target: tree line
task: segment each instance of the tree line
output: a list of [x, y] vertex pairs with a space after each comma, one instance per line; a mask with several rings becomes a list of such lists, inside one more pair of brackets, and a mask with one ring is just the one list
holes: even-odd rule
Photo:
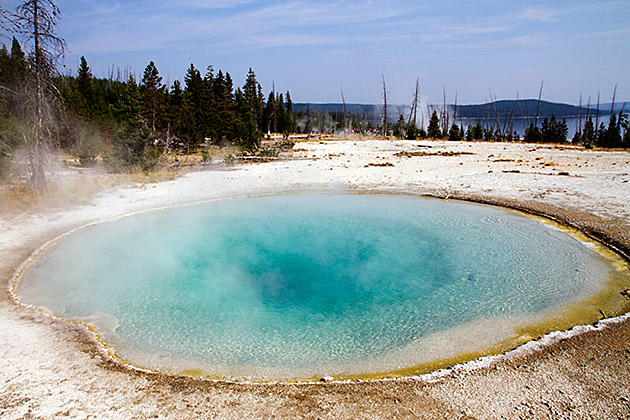
[[[46, 171], [51, 162], [53, 149], [61, 148], [79, 156], [81, 162], [87, 165], [96, 161], [99, 156], [113, 169], [148, 169], [155, 166], [161, 156], [172, 151], [188, 153], [210, 145], [235, 145], [248, 150], [255, 150], [266, 132], [287, 134], [298, 130], [290, 92], [279, 93], [272, 89], [266, 99], [254, 72], [250, 67], [243, 87], [236, 87], [230, 74], [209, 66], [203, 72], [191, 64], [186, 73], [183, 84], [178, 79], [170, 86], [165, 85], [156, 64], [151, 60], [138, 81], [131, 75], [125, 80], [94, 77], [85, 57], [81, 57], [77, 75], [61, 75], [57, 70], [58, 59], [63, 57], [66, 43], [56, 35], [55, 28], [62, 13], [52, 0], [27, 0], [11, 12], [0, 8], [0, 24], [5, 31], [15, 33], [8, 48], [4, 43], [0, 49], [0, 176], [5, 173], [21, 151], [27, 153], [27, 170], [32, 186], [46, 188]], [[20, 39], [29, 47], [23, 50]]]
[[272, 90], [266, 100], [254, 72], [250, 67], [244, 86], [235, 88], [231, 74], [208, 66], [204, 74], [192, 64], [187, 70], [183, 86], [178, 79], [169, 87], [163, 84], [157, 67], [152, 60], [144, 70], [142, 78], [139, 82], [131, 74], [125, 82], [92, 77], [86, 58], [82, 57], [77, 76], [66, 76], [60, 79], [59, 86], [69, 113], [106, 128], [108, 133], [114, 131], [110, 137], [114, 142], [112, 153], [119, 153], [116, 158], [124, 163], [133, 158], [146, 158], [141, 149], [154, 149], [153, 153], [175, 151], [187, 153], [208, 145], [235, 145], [250, 150], [256, 149], [265, 133], [282, 133], [287, 135], [295, 130], [296, 125], [290, 92], [278, 93]]
[[[206, 144], [222, 145], [231, 144], [248, 149], [256, 149], [264, 133], [290, 133], [296, 131], [296, 117], [293, 112], [290, 92], [282, 93], [270, 92], [266, 100], [254, 72], [250, 67], [244, 86], [235, 88], [231, 74], [208, 66], [204, 74], [192, 64], [187, 70], [183, 86], [178, 79], [169, 87], [164, 84], [156, 64], [152, 61], [145, 67], [141, 80], [137, 81], [131, 74], [126, 81], [94, 77], [85, 57], [81, 57], [77, 75], [55, 75], [51, 80], [62, 106], [59, 110], [59, 146], [75, 151], [85, 163], [93, 161], [97, 155], [104, 155], [107, 161], [115, 166], [139, 166], [145, 169], [156, 162], [156, 156], [166, 151], [191, 152]], [[3, 71], [2, 86], [16, 86], [20, 80], [29, 79], [32, 66], [28, 57], [23, 53], [18, 41], [14, 37], [10, 53], [5, 45], [0, 51], [0, 66], [14, 71]], [[18, 111], [17, 97], [5, 93], [2, 112], [2, 122], [24, 120]]]
[[[540, 125], [533, 121], [528, 125], [522, 138], [514, 129], [503, 129], [493, 124], [485, 125], [478, 118], [475, 125], [453, 122], [447, 130], [444, 126], [444, 120], [441, 121], [438, 113], [435, 109], [432, 113], [426, 130], [422, 127], [418, 128], [414, 122], [406, 122], [404, 117], [401, 113], [396, 124], [388, 123], [388, 133], [392, 133], [397, 138], [405, 138], [410, 140], [427, 138], [434, 139], [447, 139], [453, 141], [517, 141], [522, 140], [529, 143], [565, 143], [569, 141], [568, 135], [569, 131], [566, 119], [559, 120], [553, 115], [549, 118], [545, 117]], [[623, 108], [617, 113], [611, 112], [607, 126], [602, 120], [597, 128], [592, 116], [588, 116], [570, 140], [574, 144], [580, 144], [590, 147], [596, 146], [606, 148], [630, 148], [630, 125], [628, 117]]]

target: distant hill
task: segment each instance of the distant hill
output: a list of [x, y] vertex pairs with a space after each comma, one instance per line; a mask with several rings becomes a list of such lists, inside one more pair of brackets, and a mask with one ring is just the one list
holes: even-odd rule
[[[623, 109], [625, 114], [630, 112], [630, 102], [616, 102], [614, 107], [614, 111], [617, 113], [621, 111]], [[611, 102], [607, 103], [604, 103], [600, 104], [600, 110], [604, 109], [607, 110], [607, 114], [610, 114], [610, 111], [612, 104]], [[593, 106], [590, 107], [594, 108]]]
[[[524, 100], [502, 100], [485, 104], [473, 105], [458, 105], [457, 110], [457, 118], [475, 119], [495, 118], [497, 113], [500, 118], [509, 118], [511, 115], [514, 119], [525, 118], [533, 118], [536, 114], [538, 108], [538, 116], [543, 118], [554, 115], [558, 118], [569, 118], [579, 116], [581, 112], [584, 117], [587, 113], [587, 109], [584, 105], [580, 111], [580, 107], [574, 105], [544, 101], [540, 101], [540, 106], [538, 107], [538, 100], [534, 99], [528, 99]], [[610, 115], [610, 104], [606, 107], [600, 104], [600, 115]], [[596, 108], [594, 106], [589, 112], [592, 116]]]
[[[523, 99], [521, 100], [501, 100], [484, 104], [462, 105], [457, 105], [457, 118], [474, 120], [487, 118], [495, 120], [497, 112], [500, 119], [507, 119], [511, 116], [515, 119], [533, 118], [536, 114], [538, 99]], [[558, 118], [577, 118], [580, 114], [580, 106], [546, 101], [541, 101], [538, 113], [539, 118], [550, 117], [554, 114]], [[380, 104], [354, 104], [346, 104], [347, 112], [355, 117], [359, 115], [372, 122], [379, 123], [382, 108]], [[308, 105], [312, 113], [329, 113], [336, 117], [343, 112], [343, 103], [312, 103]], [[393, 104], [388, 107], [388, 119], [396, 122], [400, 111], [407, 117], [410, 106]], [[611, 103], [601, 103], [599, 109], [599, 116], [605, 116], [610, 115]], [[584, 118], [587, 114], [594, 115], [596, 106], [592, 103], [588, 111], [585, 103], [581, 109], [581, 113]], [[625, 105], [625, 111], [630, 112], [630, 102], [620, 102], [615, 104], [615, 112], [619, 112]], [[307, 103], [293, 103], [294, 112], [306, 112]], [[439, 115], [441, 105], [430, 105], [431, 110], [437, 110]], [[455, 110], [452, 103], [449, 107], [451, 116]], [[426, 108], [418, 111], [426, 112]]]
[[[344, 108], [342, 103], [313, 103], [309, 104], [303, 103], [293, 103], [293, 111], [298, 113], [301, 111], [305, 113], [307, 109], [307, 105], [310, 106], [310, 111], [314, 113], [317, 112], [343, 112]], [[380, 113], [381, 105], [365, 104], [359, 104], [353, 103], [351, 104], [346, 104], [346, 108], [347, 112], [355, 114], [362, 114], [370, 116], [374, 114], [378, 115]]]

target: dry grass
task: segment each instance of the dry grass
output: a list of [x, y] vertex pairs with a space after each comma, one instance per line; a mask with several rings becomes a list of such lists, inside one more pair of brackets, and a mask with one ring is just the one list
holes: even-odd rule
[[0, 213], [5, 214], [30, 212], [47, 208], [55, 208], [78, 204], [84, 204], [90, 201], [100, 192], [121, 184], [117, 176], [103, 174], [95, 177], [79, 175], [71, 178], [57, 178], [51, 180], [49, 186], [46, 190], [40, 191], [31, 189], [26, 182], [15, 181], [0, 187]]
[[171, 180], [186, 172], [182, 169], [164, 169], [148, 172], [137, 172], [125, 174], [115, 174], [107, 173], [94, 169], [89, 169], [61, 175], [51, 175], [48, 189], [41, 191], [31, 189], [26, 180], [12, 180], [0, 185], [0, 214], [8, 214], [27, 213], [49, 208], [61, 208], [89, 203], [100, 193], [116, 187], [147, 184]]

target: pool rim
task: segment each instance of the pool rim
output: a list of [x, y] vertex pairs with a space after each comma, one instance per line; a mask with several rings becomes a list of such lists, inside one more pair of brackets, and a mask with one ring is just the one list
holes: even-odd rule
[[[630, 267], [630, 249], [623, 246], [620, 242], [601, 232], [578, 225], [566, 217], [526, 206], [522, 203], [453, 194], [416, 194], [395, 189], [379, 188], [364, 189], [356, 188], [339, 193], [309, 191], [301, 193], [297, 191], [279, 191], [219, 197], [147, 208], [92, 221], [64, 232], [47, 241], [33, 251], [15, 270], [8, 282], [8, 295], [11, 302], [21, 308], [39, 313], [54, 321], [77, 329], [84, 333], [94, 351], [107, 362], [126, 371], [173, 378], [186, 378], [194, 381], [233, 384], [251, 384], [258, 385], [281, 384], [310, 384], [393, 381], [413, 379], [431, 382], [453, 371], [481, 368], [525, 351], [539, 351], [559, 341], [591, 331], [605, 328], [609, 325], [630, 320], [630, 311], [610, 317], [603, 316], [600, 320], [590, 324], [578, 324], [564, 330], [554, 330], [537, 337], [532, 337], [526, 342], [496, 354], [483, 355], [444, 366], [438, 367], [426, 373], [387, 377], [369, 378], [346, 378], [337, 379], [329, 377], [302, 378], [294, 380], [246, 380], [219, 378], [180, 373], [168, 372], [136, 365], [117, 355], [103, 339], [97, 329], [90, 323], [68, 319], [54, 315], [40, 306], [22, 303], [16, 291], [22, 275], [47, 249], [68, 236], [90, 227], [138, 215], [216, 202], [248, 198], [294, 195], [340, 194], [359, 195], [386, 195], [461, 201], [514, 210], [535, 217], [548, 220], [555, 224], [574, 230], [618, 256], [623, 263]], [[390, 372], [378, 372], [375, 376]]]

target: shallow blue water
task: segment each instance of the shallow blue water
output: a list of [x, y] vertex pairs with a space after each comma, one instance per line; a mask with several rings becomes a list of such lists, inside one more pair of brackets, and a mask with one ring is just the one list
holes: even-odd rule
[[[461, 202], [396, 196], [353, 195], [295, 195], [226, 200], [134, 216], [88, 228], [56, 243], [24, 275], [17, 291], [24, 302], [41, 306], [64, 318], [93, 320], [105, 340], [123, 357], [143, 366], [178, 369], [193, 367], [234, 376], [298, 376], [323, 375], [349, 365], [362, 371], [405, 366], [387, 362], [387, 356], [400, 354], [429, 336], [481, 320], [531, 317], [596, 292], [607, 278], [607, 268], [587, 246], [561, 231], [510, 210]], [[406, 354], [402, 363], [423, 362], [421, 355]]]

